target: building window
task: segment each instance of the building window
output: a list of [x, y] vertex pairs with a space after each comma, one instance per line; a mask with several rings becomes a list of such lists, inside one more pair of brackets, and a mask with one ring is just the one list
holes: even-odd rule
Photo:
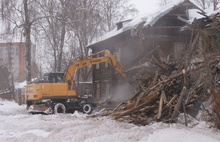
[[113, 54], [120, 63], [121, 59], [121, 48], [118, 48], [118, 52], [114, 52], [114, 54]]
[[19, 55], [19, 51], [17, 47], [16, 50], [16, 55]]
[[95, 93], [96, 91], [95, 96], [96, 94], [95, 98], [97, 99], [100, 99], [101, 97], [101, 88], [100, 81], [95, 81]]
[[118, 56], [118, 61], [121, 61], [121, 46], [119, 49], [118, 55], [119, 57]]
[[109, 67], [108, 62], [105, 62], [105, 68], [108, 68]]
[[[97, 64], [96, 65], [96, 69], [100, 69], [100, 67], [99, 63]], [[100, 55], [97, 55], [97, 59], [99, 56]]]
[[111, 98], [110, 94], [111, 96], [111, 90], [110, 81], [108, 80], [104, 80], [103, 83], [105, 91], [105, 98], [110, 99]]
[[174, 49], [175, 53], [174, 53], [175, 55], [175, 59], [180, 59], [180, 57], [182, 57], [184, 49], [184, 43], [182, 42], [175, 42], [174, 45]]
[[105, 68], [108, 68], [109, 67], [108, 63], [109, 64], [108, 62], [103, 63], [105, 64]]

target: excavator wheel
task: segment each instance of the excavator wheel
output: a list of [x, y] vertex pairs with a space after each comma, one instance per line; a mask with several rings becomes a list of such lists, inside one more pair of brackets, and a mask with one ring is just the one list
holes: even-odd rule
[[62, 113], [66, 113], [66, 108], [64, 104], [62, 103], [56, 103], [54, 106], [54, 114]]
[[91, 104], [87, 103], [83, 104], [82, 108], [82, 112], [86, 114], [91, 114], [93, 110], [93, 108]]

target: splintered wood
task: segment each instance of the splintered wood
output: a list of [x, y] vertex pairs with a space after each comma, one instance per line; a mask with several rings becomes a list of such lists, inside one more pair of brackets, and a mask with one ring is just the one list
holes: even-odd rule
[[220, 64], [218, 68], [218, 61], [220, 61], [220, 56], [213, 56], [213, 54], [207, 55], [207, 60], [202, 62], [196, 63], [197, 65], [190, 68], [180, 70], [179, 72], [177, 68], [174, 68], [174, 64], [164, 63], [160, 63], [163, 68], [159, 67], [151, 77], [147, 79], [139, 80], [138, 84], [134, 93], [132, 97], [128, 101], [120, 103], [116, 108], [111, 111], [106, 113], [100, 114], [97, 116], [105, 116], [107, 115], [113, 117], [115, 120], [128, 122], [133, 123], [139, 125], [146, 125], [153, 121], [170, 122], [175, 122], [177, 118], [180, 113], [184, 113], [185, 119], [185, 125], [187, 125], [187, 116], [190, 115], [195, 117], [199, 110], [202, 103], [210, 98], [211, 94], [209, 90], [210, 86], [208, 79], [212, 83], [220, 79], [214, 79], [217, 73], [220, 72]]
[[115, 119], [121, 121], [125, 121], [137, 124], [145, 125], [151, 122], [152, 121], [162, 121], [166, 122], [169, 121], [173, 121], [177, 117], [178, 113], [182, 111], [181, 109], [182, 101], [184, 97], [182, 96], [186, 96], [186, 87], [184, 86], [184, 82], [181, 80], [186, 80], [184, 76], [185, 73], [181, 72], [174, 75], [168, 76], [162, 78], [158, 75], [157, 71], [152, 79], [141, 81], [139, 82], [138, 87], [136, 91], [131, 99], [125, 103], [120, 103], [122, 104], [116, 108], [110, 115]]
[[[205, 121], [214, 121], [216, 125], [220, 128], [220, 113], [219, 109], [220, 103], [220, 51], [219, 23], [220, 15], [219, 13], [213, 16], [215, 17], [210, 16], [194, 22], [187, 28], [192, 31], [190, 43], [184, 52], [182, 58], [174, 61], [170, 61], [170, 56], [166, 56], [162, 51], [158, 50], [159, 60], [153, 57], [148, 59], [142, 65], [149, 65], [143, 69], [142, 70], [136, 67], [128, 71], [138, 77], [136, 80], [138, 80], [137, 86], [132, 98], [125, 102], [120, 103], [113, 111], [99, 115], [104, 116], [106, 115], [111, 116], [116, 120], [129, 122], [141, 125], [145, 125], [153, 121], [170, 122], [174, 122], [177, 120], [179, 113], [184, 113], [185, 125], [187, 125], [187, 116], [196, 117], [199, 111], [203, 111], [211, 117], [203, 117], [206, 118], [211, 118]], [[212, 33], [216, 35], [213, 39], [207, 34]], [[218, 30], [209, 30], [210, 27]], [[148, 66], [153, 64], [152, 68]], [[218, 23], [214, 25], [211, 23]], [[202, 112], [201, 119], [203, 116]]]
[[[220, 104], [219, 100], [220, 96], [220, 75], [220, 42], [214, 39], [219, 37], [219, 30], [216, 32], [208, 29], [211, 27], [218, 30], [220, 25], [219, 18], [220, 20], [220, 14], [218, 13], [213, 16], [207, 16], [200, 20], [194, 22], [188, 27], [192, 32], [190, 42], [187, 49], [180, 60], [170, 61], [170, 55], [166, 56], [161, 50], [158, 50], [159, 59], [152, 58], [148, 60], [148, 64], [153, 64], [155, 71], [151, 72], [149, 78], [140, 78], [136, 91], [134, 93], [132, 98], [126, 102], [122, 103], [110, 113], [110, 116], [119, 121], [124, 121], [136, 124], [145, 125], [153, 121], [172, 122], [176, 121], [180, 113], [184, 113], [185, 125], [187, 125], [187, 116], [196, 117], [199, 111], [206, 111], [211, 119], [205, 121], [214, 121], [220, 129], [220, 115], [219, 108]], [[211, 32], [217, 36], [213, 39], [207, 33]], [[144, 76], [142, 71], [141, 75]], [[213, 40], [215, 43], [213, 46]], [[208, 104], [207, 102], [213, 102]]]
[[[200, 78], [194, 79], [193, 76], [197, 75], [198, 71], [204, 71], [204, 65], [199, 65], [195, 68], [190, 69], [186, 70], [184, 69], [178, 73], [176, 68], [172, 72], [171, 67], [173, 70], [173, 65], [166, 64], [166, 70], [160, 70], [156, 71], [154, 76], [146, 80], [139, 81], [138, 86], [131, 99], [126, 102], [122, 103], [118, 106], [111, 112], [108, 115], [112, 116], [115, 120], [124, 121], [140, 125], [144, 125], [148, 124], [153, 121], [171, 122], [175, 122], [177, 118], [180, 113], [184, 113], [185, 119], [185, 125], [187, 125], [187, 114], [195, 115], [199, 110], [199, 108], [196, 108], [198, 102], [204, 101], [204, 96], [209, 96], [208, 92], [200, 93], [205, 89], [202, 87], [209, 88], [202, 82], [201, 82]], [[168, 77], [167, 75], [169, 71], [170, 75]]]

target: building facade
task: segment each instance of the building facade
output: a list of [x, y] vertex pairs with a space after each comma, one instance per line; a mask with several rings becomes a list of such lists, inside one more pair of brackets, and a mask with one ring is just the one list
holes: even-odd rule
[[[147, 60], [157, 59], [161, 58], [159, 53], [163, 53], [165, 57], [170, 57], [168, 58], [174, 61], [178, 61], [181, 57], [186, 49], [190, 41], [191, 33], [192, 32], [180, 30], [186, 25], [194, 18], [192, 14], [193, 12], [196, 13], [201, 10], [197, 5], [190, 0], [182, 0], [179, 2], [175, 2], [170, 5], [166, 5], [155, 11], [149, 14], [138, 16], [132, 20], [119, 22], [117, 25], [118, 27], [112, 31], [101, 37], [96, 41], [87, 46], [88, 48], [92, 49], [93, 53], [98, 52], [104, 49], [108, 49], [111, 53], [115, 55], [125, 68], [127, 73], [131, 68], [137, 65], [147, 62]], [[98, 98], [109, 96], [109, 94], [115, 95], [116, 94], [114, 90], [117, 90], [118, 84], [118, 76], [115, 72], [113, 68], [102, 63], [99, 65], [93, 66], [93, 80], [95, 96]], [[146, 75], [146, 79], [149, 72], [149, 66], [142, 76]]]
[[[0, 65], [7, 66], [8, 69], [11, 74], [12, 74], [15, 81], [21, 82], [25, 80], [25, 42], [15, 42], [13, 43], [0, 43]], [[32, 65], [36, 66], [36, 46], [34, 45], [32, 45], [32, 49], [31, 54], [32, 58], [31, 59], [32, 61]]]

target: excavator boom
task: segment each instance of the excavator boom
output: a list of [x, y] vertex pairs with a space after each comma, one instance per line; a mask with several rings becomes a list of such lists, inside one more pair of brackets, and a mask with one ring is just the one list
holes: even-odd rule
[[[126, 78], [126, 73], [125, 75], [124, 69], [121, 63], [119, 62], [118, 61], [115, 56], [110, 53], [109, 50], [104, 50], [100, 52], [97, 52], [88, 56], [87, 56], [82, 59], [80, 59], [76, 60], [69, 64], [64, 73], [63, 82], [68, 82], [66, 81], [74, 80], [74, 76], [77, 70], [78, 69], [83, 68], [87, 66], [88, 66], [105, 62], [107, 62], [112, 65], [113, 68], [118, 72], [125, 78]], [[102, 53], [104, 53], [104, 56], [102, 57], [96, 57]]]

